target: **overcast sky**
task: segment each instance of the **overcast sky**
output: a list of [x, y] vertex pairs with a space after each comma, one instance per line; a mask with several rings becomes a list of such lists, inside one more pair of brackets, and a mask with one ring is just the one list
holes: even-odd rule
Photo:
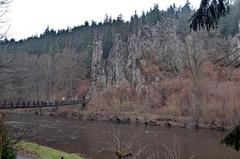
[[[9, 8], [9, 12], [7, 14], [5, 18], [9, 21], [10, 28], [7, 34], [8, 38], [14, 38], [18, 40], [24, 38], [34, 35], [42, 33], [46, 28], [49, 25], [50, 28], [57, 29], [63, 29], [69, 26], [71, 27], [81, 25], [87, 20], [89, 21], [94, 20], [98, 22], [103, 21], [105, 14], [111, 15], [114, 19], [121, 13], [125, 20], [129, 20], [131, 15], [133, 15], [136, 10], [139, 15], [144, 11], [148, 10], [156, 3], [160, 5], [160, 9], [166, 9], [167, 7], [175, 2], [177, 6], [185, 4], [186, 0], [13, 0]], [[199, 0], [190, 0], [190, 1], [194, 8], [198, 7], [200, 3]]]

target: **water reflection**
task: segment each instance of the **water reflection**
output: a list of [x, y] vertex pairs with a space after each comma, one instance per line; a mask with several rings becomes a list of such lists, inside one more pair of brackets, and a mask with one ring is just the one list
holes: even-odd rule
[[37, 143], [73, 153], [79, 153], [84, 154], [94, 159], [113, 159], [115, 156], [108, 152], [104, 151], [99, 153], [103, 148], [107, 148], [112, 141], [113, 137], [113, 130], [119, 130], [122, 136], [130, 139], [134, 136], [136, 136], [136, 143], [142, 147], [146, 148], [142, 156], [147, 156], [153, 152], [158, 152], [163, 155], [163, 149], [161, 143], [161, 138], [168, 145], [173, 145], [173, 139], [176, 137], [180, 146], [182, 158], [185, 158], [194, 152], [198, 154], [200, 159], [240, 159], [240, 154], [230, 148], [220, 145], [220, 141], [227, 132], [222, 133], [222, 132], [206, 130], [194, 130], [175, 128], [152, 127], [148, 127], [141, 125], [111, 125], [101, 122], [92, 122], [69, 119], [44, 116], [14, 114], [10, 114], [7, 120], [11, 130], [17, 130], [17, 134], [21, 132], [21, 129], [27, 129], [28, 134], [25, 138], [28, 140], [37, 142]]

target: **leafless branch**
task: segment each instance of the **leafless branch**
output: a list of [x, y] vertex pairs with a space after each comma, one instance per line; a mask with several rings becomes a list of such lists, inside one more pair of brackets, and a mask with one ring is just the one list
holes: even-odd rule
[[125, 159], [130, 158], [134, 159], [138, 158], [145, 149], [145, 147], [135, 147], [137, 146], [136, 141], [137, 141], [136, 136], [134, 136], [130, 138], [124, 138], [124, 137], [120, 132], [118, 128], [117, 130], [112, 127], [112, 132], [113, 132], [112, 136], [113, 138], [112, 142], [107, 144], [107, 147], [104, 148], [99, 151], [99, 153], [103, 152], [105, 151], [110, 152], [114, 154], [119, 158], [117, 159]]

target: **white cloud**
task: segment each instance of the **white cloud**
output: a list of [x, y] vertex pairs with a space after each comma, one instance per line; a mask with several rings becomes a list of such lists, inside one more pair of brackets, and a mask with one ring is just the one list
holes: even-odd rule
[[[127, 21], [133, 13], [134, 15], [135, 9], [140, 15], [142, 11], [146, 11], [150, 9], [155, 3], [159, 3], [160, 9], [165, 9], [171, 4], [175, 2], [177, 6], [182, 5], [187, 1], [185, 0], [14, 0], [11, 5], [9, 9], [9, 13], [7, 15], [11, 26], [7, 36], [10, 38], [14, 38], [18, 39], [25, 38], [32, 35], [41, 33], [49, 24], [50, 28], [59, 29], [67, 28], [69, 26], [71, 27], [83, 24], [85, 20], [91, 21], [92, 20], [98, 21], [102, 21], [106, 13], [110, 15], [115, 18], [121, 13]], [[190, 0], [194, 7], [198, 7], [199, 0]]]

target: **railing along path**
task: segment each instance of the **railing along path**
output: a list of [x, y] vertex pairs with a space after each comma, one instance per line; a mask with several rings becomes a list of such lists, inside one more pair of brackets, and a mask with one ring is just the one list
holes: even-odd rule
[[51, 107], [57, 107], [73, 105], [85, 105], [86, 102], [85, 99], [78, 99], [76, 100], [59, 100], [61, 101], [55, 100], [40, 101], [30, 100], [0, 100], [0, 109], [12, 109], [29, 108], [34, 108]]

